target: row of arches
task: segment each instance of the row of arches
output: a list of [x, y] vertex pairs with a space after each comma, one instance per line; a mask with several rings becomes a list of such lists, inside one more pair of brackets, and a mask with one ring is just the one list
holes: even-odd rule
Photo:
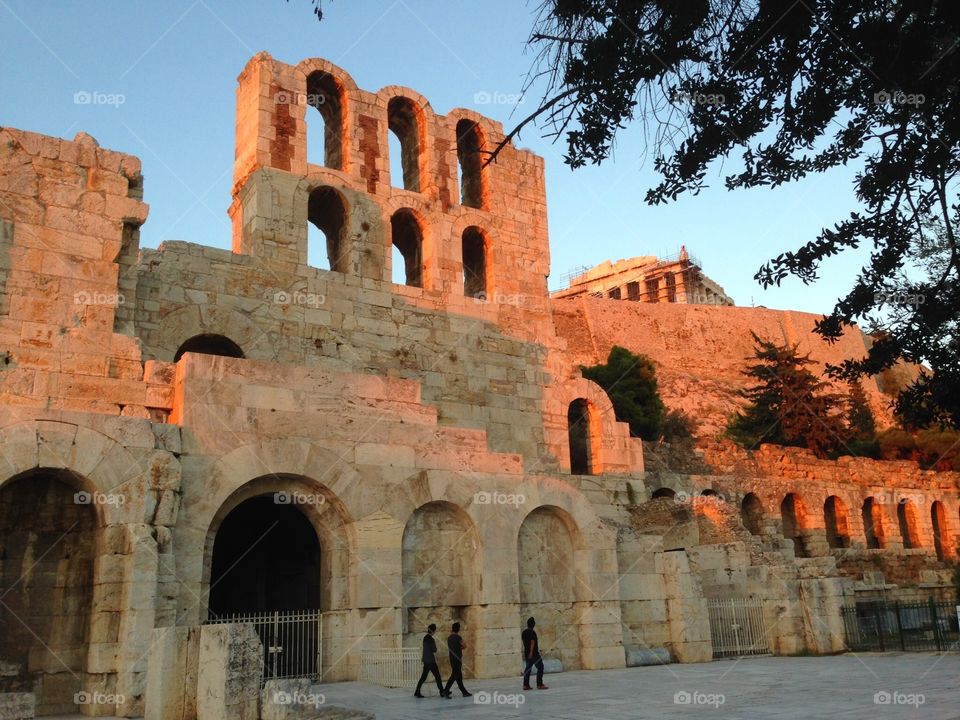
[[[345, 198], [338, 190], [328, 186], [320, 186], [310, 192], [307, 203], [308, 247], [324, 247], [326, 254], [326, 269], [337, 272], [348, 272], [351, 247], [348, 229], [349, 206]], [[425, 246], [429, 239], [425, 222], [421, 215], [411, 208], [400, 208], [390, 218], [391, 273], [394, 284], [425, 288], [428, 273], [426, 259], [430, 254]], [[480, 227], [472, 224], [463, 230], [460, 237], [461, 253], [461, 277], [464, 296], [483, 299], [490, 296], [491, 243], [488, 234]]]
[[[349, 147], [347, 95], [343, 86], [333, 75], [320, 69], [307, 75], [307, 162], [342, 171], [347, 170]], [[409, 97], [393, 96], [387, 103], [388, 148], [391, 184], [409, 191], [419, 193], [426, 189], [424, 179], [429, 171], [426, 118], [423, 107]], [[489, 173], [483, 162], [488, 151], [486, 134], [478, 123], [469, 119], [460, 119], [455, 126], [458, 183], [462, 206], [489, 210]]]
[[[813, 523], [803, 500], [798, 493], [787, 493], [779, 507], [783, 536], [794, 541], [795, 554], [799, 557], [808, 557], [810, 553], [808, 531]], [[850, 513], [844, 500], [835, 494], [825, 500], [823, 507], [823, 526], [828, 547], [832, 549], [851, 548], [852, 539]], [[863, 542], [866, 549], [883, 549], [889, 545], [890, 530], [885, 519], [881, 502], [872, 495], [864, 500], [860, 509], [864, 537]], [[897, 503], [896, 520], [898, 533], [904, 549], [915, 549], [923, 547], [917, 503], [906, 497]], [[930, 506], [930, 524], [936, 556], [941, 562], [952, 555], [951, 546], [953, 538], [944, 503], [935, 500]], [[758, 495], [751, 492], [745, 495], [741, 503], [741, 519], [744, 526], [754, 535], [764, 535], [765, 511]]]

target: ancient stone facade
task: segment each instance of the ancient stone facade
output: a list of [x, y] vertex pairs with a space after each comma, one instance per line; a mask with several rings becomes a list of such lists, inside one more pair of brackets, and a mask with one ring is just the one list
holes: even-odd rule
[[[141, 250], [138, 229], [147, 218], [139, 162], [80, 135], [70, 142], [3, 127], [0, 138], [0, 696], [44, 712], [181, 718], [203, 703], [247, 717], [258, 692], [227, 697], [238, 668], [258, 668], [245, 624], [221, 631], [202, 623], [258, 613], [319, 611], [317, 672], [327, 681], [357, 678], [366, 652], [416, 645], [427, 624], [461, 620], [468, 643], [466, 672], [479, 678], [514, 674], [522, 622], [534, 614], [546, 655], [568, 669], [621, 667], [637, 654], [690, 662], [712, 658], [707, 599], [750, 594], [763, 600], [774, 652], [841, 650], [837, 608], [858, 591], [853, 578], [861, 568], [829, 547], [842, 535], [845, 549], [883, 557], [904, 587], [941, 579], [956, 555], [957, 479], [904, 465], [821, 463], [766, 449], [754, 458], [715, 451], [702, 457], [708, 472], [681, 475], [645, 470], [642, 444], [617, 420], [603, 389], [581, 377], [578, 362], [601, 349], [567, 304], [587, 302], [611, 323], [631, 322], [638, 311], [687, 312], [683, 307], [548, 298], [549, 261], [542, 159], [510, 145], [487, 167], [482, 154], [504, 138], [502, 126], [467, 109], [437, 115], [424, 98], [407, 88], [360, 91], [345, 72], [318, 58], [290, 66], [259, 53], [239, 76], [232, 252], [179, 241]], [[882, 491], [940, 501], [943, 516], [917, 511], [906, 523], [909, 549], [902, 548], [887, 506], [880, 548], [863, 536], [859, 504]], [[307, 265], [309, 227], [323, 233], [329, 270]], [[387, 132], [401, 138], [403, 178], [390, 178]], [[307, 157], [307, 128], [323, 119], [324, 156]], [[842, 498], [846, 516], [835, 502], [829, 531], [817, 518], [827, 494]], [[701, 307], [697, 322], [722, 324], [731, 308]], [[392, 282], [394, 257], [404, 264], [405, 285]], [[803, 501], [782, 515], [778, 507], [791, 492]], [[689, 501], [708, 489], [722, 500]]]
[[656, 256], [641, 256], [613, 262], [608, 260], [596, 266], [570, 275], [567, 287], [552, 293], [552, 297], [559, 299], [583, 296], [650, 303], [671, 303], [731, 306], [735, 304], [719, 284], [705, 275], [697, 260], [691, 257], [682, 245], [677, 256], [670, 258], [660, 258]]

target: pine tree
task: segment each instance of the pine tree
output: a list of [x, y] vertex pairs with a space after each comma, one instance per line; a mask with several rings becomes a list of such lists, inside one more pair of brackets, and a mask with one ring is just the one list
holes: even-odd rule
[[752, 334], [756, 347], [753, 359], [758, 362], [747, 367], [743, 373], [757, 381], [755, 385], [741, 392], [748, 404], [730, 420], [727, 431], [728, 436], [742, 446], [752, 448], [762, 442], [808, 448], [822, 458], [835, 454], [843, 447], [848, 435], [844, 420], [837, 412], [842, 399], [828, 391], [828, 384], [818, 379], [806, 366], [813, 364], [808, 355], [799, 356], [797, 346], [777, 345]]
[[666, 411], [658, 390], [655, 366], [648, 357], [636, 354], [622, 347], [612, 346], [606, 364], [581, 368], [583, 377], [599, 384], [606, 392], [612, 402], [617, 420], [629, 423], [631, 435], [647, 440], [657, 440], [661, 435]]

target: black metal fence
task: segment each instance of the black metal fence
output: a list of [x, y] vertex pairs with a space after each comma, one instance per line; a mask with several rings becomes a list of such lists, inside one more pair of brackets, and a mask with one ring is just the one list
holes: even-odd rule
[[850, 649], [856, 651], [943, 651], [960, 649], [960, 631], [958, 627], [958, 609], [956, 603], [930, 600], [910, 602], [858, 602], [855, 606], [844, 608], [843, 613], [847, 642]]

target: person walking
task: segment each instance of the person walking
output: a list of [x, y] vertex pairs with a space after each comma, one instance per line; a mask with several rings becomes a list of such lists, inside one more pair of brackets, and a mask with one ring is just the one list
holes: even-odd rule
[[445, 691], [445, 697], [449, 699], [451, 696], [451, 688], [455, 681], [464, 698], [472, 696], [463, 685], [462, 664], [463, 651], [468, 647], [459, 633], [460, 627], [460, 622], [454, 622], [452, 626], [452, 633], [447, 640], [447, 644], [451, 669], [451, 674], [446, 684]]
[[428, 632], [424, 635], [422, 643], [423, 648], [422, 653], [423, 670], [417, 685], [414, 696], [418, 698], [424, 697], [420, 692], [423, 684], [429, 674], [433, 674], [441, 697], [446, 697], [447, 695], [443, 688], [438, 666], [436, 660], [437, 647], [433, 635], [436, 630], [436, 625], [432, 623], [428, 627]]
[[549, 687], [543, 684], [544, 665], [540, 654], [537, 634], [534, 629], [536, 623], [534, 618], [530, 617], [527, 621], [527, 628], [521, 633], [525, 664], [525, 668], [523, 676], [523, 690], [530, 690], [529, 680], [532, 668], [536, 666], [537, 672], [536, 677], [537, 689], [545, 690]]

